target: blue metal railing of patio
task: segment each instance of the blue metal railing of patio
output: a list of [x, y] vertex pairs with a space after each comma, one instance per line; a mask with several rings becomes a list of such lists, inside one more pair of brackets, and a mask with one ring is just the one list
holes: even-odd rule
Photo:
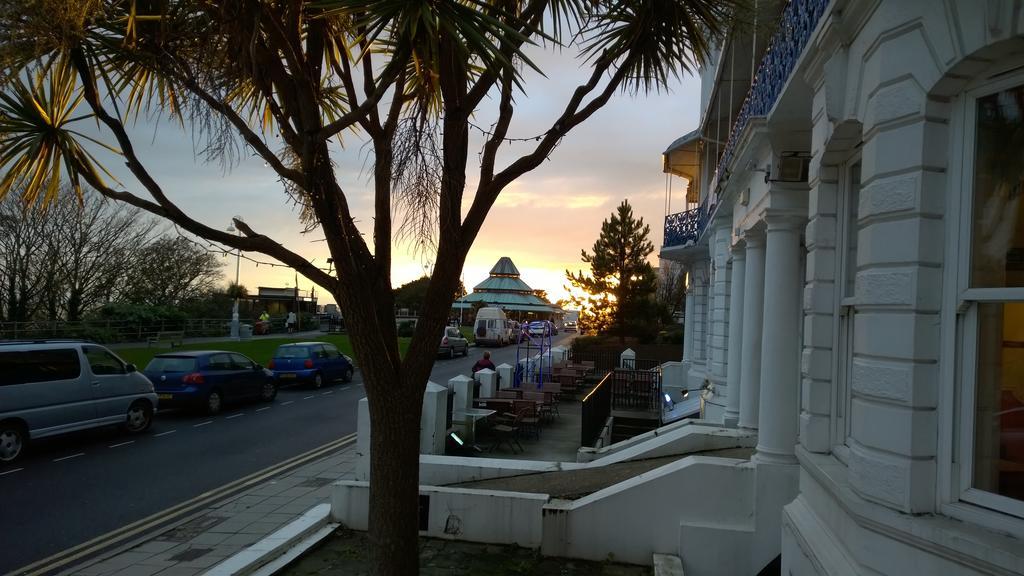
[[[751, 118], [766, 117], [775, 104], [818, 23], [831, 0], [790, 0], [783, 10], [778, 28], [771, 39], [755, 75], [749, 91], [731, 128], [725, 148], [718, 161], [712, 183], [724, 182], [723, 178], [736, 150], [739, 139]], [[708, 223], [712, 219], [717, 203], [708, 199], [717, 197], [717, 190], [709, 189], [700, 207], [666, 217], [664, 247], [681, 246], [698, 242]]]

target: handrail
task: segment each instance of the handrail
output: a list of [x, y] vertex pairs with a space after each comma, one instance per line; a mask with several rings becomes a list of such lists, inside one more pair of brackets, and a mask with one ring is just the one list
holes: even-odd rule
[[605, 386], [614, 372], [608, 372], [584, 397], [581, 403], [580, 445], [592, 447], [600, 434], [608, 417], [611, 413], [611, 393], [610, 386]]
[[[778, 28], [772, 37], [756, 72], [750, 88], [730, 131], [726, 146], [716, 167], [714, 181], [723, 181], [722, 177], [730, 163], [741, 135], [749, 120], [754, 117], [766, 117], [774, 106], [830, 0], [790, 0], [783, 10]], [[709, 195], [714, 191], [709, 189]]]
[[828, 5], [831, 0], [790, 0], [782, 12], [778, 28], [770, 40], [739, 111], [730, 129], [724, 150], [720, 156], [704, 198], [698, 208], [666, 216], [663, 247], [697, 245], [716, 213], [719, 184], [728, 180], [728, 169], [745, 128], [752, 118], [766, 117], [774, 106]]

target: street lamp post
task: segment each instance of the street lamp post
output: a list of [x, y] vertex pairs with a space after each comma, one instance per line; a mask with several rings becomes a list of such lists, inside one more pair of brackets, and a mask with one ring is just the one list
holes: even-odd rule
[[[230, 337], [237, 340], [240, 336], [239, 313], [239, 292], [240, 254], [241, 250], [236, 248], [236, 273], [234, 287], [235, 292], [232, 316], [230, 327]], [[233, 221], [241, 218], [236, 216], [229, 225], [226, 231], [241, 235], [241, 231], [236, 228]]]

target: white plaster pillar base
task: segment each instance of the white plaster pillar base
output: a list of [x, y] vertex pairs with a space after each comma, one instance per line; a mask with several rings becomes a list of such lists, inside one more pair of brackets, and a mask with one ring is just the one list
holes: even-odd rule
[[800, 236], [804, 223], [803, 218], [769, 216], [767, 220], [763, 323], [765, 336], [761, 344], [761, 392], [759, 403], [759, 439], [754, 461], [783, 464], [796, 463], [795, 448], [799, 423], [798, 410], [800, 334], [799, 325], [801, 317]]
[[748, 232], [746, 238], [746, 260], [743, 293], [743, 311], [741, 344], [742, 356], [740, 371], [740, 406], [738, 423], [740, 427], [756, 429], [758, 425], [759, 395], [760, 390], [762, 323], [764, 307], [765, 263], [765, 241], [763, 236], [756, 232]]

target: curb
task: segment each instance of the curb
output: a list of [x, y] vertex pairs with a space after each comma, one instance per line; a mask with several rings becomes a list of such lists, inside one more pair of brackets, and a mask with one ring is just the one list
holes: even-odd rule
[[330, 522], [330, 504], [324, 503], [313, 507], [298, 518], [245, 549], [228, 558], [204, 573], [204, 576], [271, 576], [328, 536], [339, 526]]

